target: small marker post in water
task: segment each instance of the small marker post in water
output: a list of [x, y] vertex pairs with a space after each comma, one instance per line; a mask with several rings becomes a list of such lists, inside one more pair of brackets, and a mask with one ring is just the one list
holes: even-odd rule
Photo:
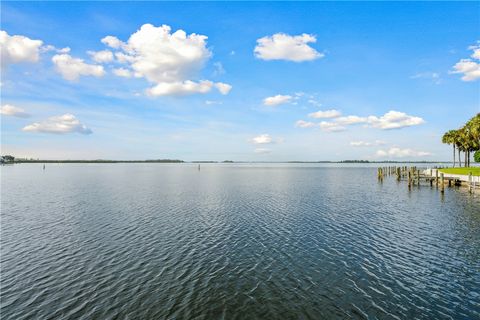
[[198, 166], [198, 171], [200, 171], [200, 163]]
[[43, 170], [45, 170], [45, 164], [43, 164]]

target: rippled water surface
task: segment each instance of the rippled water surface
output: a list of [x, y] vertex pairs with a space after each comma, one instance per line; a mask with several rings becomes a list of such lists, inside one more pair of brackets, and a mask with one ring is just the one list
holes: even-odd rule
[[44, 172], [40, 164], [23, 164], [2, 167], [1, 214], [1, 319], [349, 319], [480, 319], [480, 195], [471, 195], [463, 190], [448, 188], [443, 196], [434, 188], [424, 186], [408, 191], [406, 184], [387, 179], [379, 185], [374, 167], [327, 167], [319, 165], [241, 164], [203, 165], [200, 172], [194, 164], [48, 164]]

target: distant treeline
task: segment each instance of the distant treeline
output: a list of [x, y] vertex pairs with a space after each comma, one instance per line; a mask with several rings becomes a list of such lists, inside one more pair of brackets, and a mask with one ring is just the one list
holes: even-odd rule
[[18, 158], [13, 161], [16, 163], [183, 163], [183, 160], [169, 159], [163, 159], [141, 160], [105, 160], [101, 159], [95, 160], [57, 160], [23, 159], [18, 159]]
[[254, 161], [234, 161], [230, 160], [218, 161], [210, 161], [206, 160], [198, 161], [185, 161], [177, 159], [162, 159], [140, 160], [107, 160], [103, 159], [91, 160], [48, 160], [34, 159], [16, 158], [12, 156], [2, 156], [2, 163], [194, 163], [198, 164], [219, 163], [313, 163], [311, 164], [318, 163], [368, 163], [449, 163], [449, 161], [380, 161], [358, 160], [327, 161], [274, 161], [270, 162]]

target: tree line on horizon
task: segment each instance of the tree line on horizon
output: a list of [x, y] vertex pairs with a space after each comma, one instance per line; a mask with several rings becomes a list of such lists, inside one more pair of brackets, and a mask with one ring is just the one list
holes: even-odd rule
[[442, 137], [442, 143], [448, 144], [453, 146], [453, 167], [455, 167], [456, 161], [456, 151], [458, 151], [458, 159], [459, 167], [462, 167], [461, 151], [464, 153], [464, 167], [470, 167], [470, 156], [471, 152], [475, 152], [474, 157], [474, 162], [480, 162], [480, 113], [478, 113], [468, 121], [466, 123], [463, 127], [456, 130], [450, 130], [444, 133]]

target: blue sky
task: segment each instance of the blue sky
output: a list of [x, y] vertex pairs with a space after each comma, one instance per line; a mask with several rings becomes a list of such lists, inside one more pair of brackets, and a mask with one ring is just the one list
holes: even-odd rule
[[[79, 2], [22, 3], [2, 2], [1, 22], [2, 38], [2, 154], [47, 159], [141, 159], [174, 158], [186, 160], [217, 160], [260, 161], [368, 159], [373, 160], [450, 160], [451, 148], [440, 143], [444, 130], [458, 127], [480, 110], [480, 48], [480, 6], [478, 2], [449, 3], [333, 2], [311, 3], [262, 2], [208, 3], [107, 2], [101, 3]], [[184, 30], [184, 37], [176, 38], [179, 30]]]

